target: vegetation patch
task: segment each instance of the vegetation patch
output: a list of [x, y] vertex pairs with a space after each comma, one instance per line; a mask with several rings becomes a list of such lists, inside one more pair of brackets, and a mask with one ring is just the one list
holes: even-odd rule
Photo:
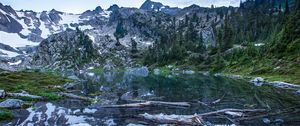
[[[50, 72], [29, 71], [19, 71], [17, 72], [4, 72], [0, 73], [0, 87], [8, 92], [19, 92], [23, 90], [33, 95], [39, 95], [44, 97], [48, 100], [55, 100], [59, 99], [59, 96], [53, 93], [54, 92], [62, 91], [64, 89], [54, 88], [52, 86], [61, 85], [71, 81], [58, 75], [58, 74]], [[26, 98], [20, 98], [22, 99], [32, 101], [32, 99]]]
[[13, 113], [12, 115], [11, 111], [4, 109], [0, 109], [0, 121], [12, 119], [13, 117]]

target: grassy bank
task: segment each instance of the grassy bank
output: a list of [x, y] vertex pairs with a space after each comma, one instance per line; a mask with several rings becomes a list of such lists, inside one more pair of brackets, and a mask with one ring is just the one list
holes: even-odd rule
[[[4, 71], [0, 72], [0, 85], [1, 89], [3, 89], [8, 92], [19, 92], [23, 90], [26, 91], [31, 94], [45, 97], [48, 100], [56, 100], [60, 98], [59, 96], [54, 93], [55, 92], [61, 91], [63, 89], [55, 88], [52, 87], [56, 86], [61, 85], [71, 81], [67, 79], [62, 77], [58, 74], [53, 72], [47, 72], [31, 71], [27, 71], [10, 72]], [[20, 99], [26, 100], [30, 100], [31, 99], [21, 97]]]

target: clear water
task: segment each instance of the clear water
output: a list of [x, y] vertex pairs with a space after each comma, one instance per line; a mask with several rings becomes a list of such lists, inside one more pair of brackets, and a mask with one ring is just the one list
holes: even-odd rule
[[[241, 125], [265, 125], [262, 119], [266, 118], [270, 120], [272, 125], [300, 125], [300, 113], [296, 111], [300, 109], [300, 97], [295, 95], [295, 91], [280, 89], [265, 85], [261, 86], [256, 86], [242, 80], [236, 80], [228, 78], [200, 74], [171, 76], [167, 77], [153, 75], [143, 76], [136, 76], [125, 73], [119, 73], [114, 72], [93, 76], [83, 75], [80, 77], [87, 80], [78, 85], [73, 93], [84, 96], [96, 97], [98, 102], [91, 104], [79, 100], [69, 99], [65, 99], [61, 101], [53, 102], [39, 102], [34, 104], [34, 106], [25, 110], [15, 110], [14, 114], [18, 116], [11, 121], [2, 124], [17, 125], [78, 125], [82, 126], [87, 125], [123, 125], [144, 124], [157, 125], [138, 118], [137, 115], [145, 113], [156, 114], [162, 113], [167, 114], [189, 115], [197, 113], [202, 113], [226, 108], [251, 109], [268, 109], [272, 113], [282, 111], [287, 111], [278, 115], [268, 115], [250, 120], [240, 122]], [[164, 101], [177, 102], [188, 102], [195, 103], [190, 108], [158, 107], [130, 108], [102, 108], [101, 105], [112, 104], [121, 104], [125, 103], [124, 98], [131, 99]], [[232, 125], [232, 122], [222, 118], [204, 118], [205, 121], [215, 125]], [[206, 106], [200, 105], [194, 102], [199, 101], [210, 103], [218, 99], [222, 100], [216, 104], [212, 105], [213, 109]], [[282, 119], [284, 122], [275, 123], [275, 119]]]

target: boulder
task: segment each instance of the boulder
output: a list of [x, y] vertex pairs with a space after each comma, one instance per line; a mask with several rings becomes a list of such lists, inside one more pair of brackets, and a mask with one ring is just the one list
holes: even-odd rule
[[16, 99], [8, 99], [0, 103], [0, 108], [19, 108], [26, 103], [22, 100]]

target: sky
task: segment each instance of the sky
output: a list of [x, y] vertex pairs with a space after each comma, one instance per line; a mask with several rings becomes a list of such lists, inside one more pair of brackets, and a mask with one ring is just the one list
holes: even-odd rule
[[[0, 3], [12, 6], [14, 9], [19, 10], [23, 9], [24, 10], [33, 10], [39, 12], [46, 10], [56, 9], [57, 10], [70, 13], [81, 13], [87, 10], [92, 10], [98, 6], [100, 6], [104, 9], [106, 9], [110, 6], [114, 4], [116, 4], [122, 7], [134, 7], [138, 8], [143, 4], [145, 0], [0, 0]], [[151, 0], [153, 1], [160, 2], [164, 4], [164, 5], [168, 5], [172, 7], [179, 7], [181, 8], [189, 6], [193, 4], [196, 4], [203, 7], [210, 7], [212, 4], [216, 6], [238, 6], [240, 1], [241, 0]]]

